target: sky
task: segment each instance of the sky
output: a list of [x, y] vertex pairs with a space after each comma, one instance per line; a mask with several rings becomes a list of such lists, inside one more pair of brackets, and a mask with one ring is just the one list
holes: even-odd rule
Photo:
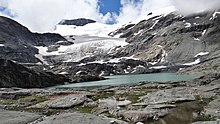
[[121, 3], [120, 5], [120, 0], [99, 0], [99, 4], [98, 2], [100, 8], [100, 12], [104, 15], [108, 13], [108, 12], [112, 13], [116, 13], [118, 15], [120, 11]]
[[114, 24], [112, 23], [121, 24], [126, 23], [136, 19], [142, 17], [146, 16], [146, 14], [155, 10], [163, 8], [170, 6], [174, 6], [179, 12], [186, 15], [191, 13], [205, 10], [209, 9], [220, 8], [220, 0], [209, 0], [211, 1], [205, 0], [0, 0], [0, 15], [9, 17], [17, 21], [27, 27], [34, 32], [45, 32], [52, 31], [57, 23], [63, 19], [89, 18], [101, 23]]

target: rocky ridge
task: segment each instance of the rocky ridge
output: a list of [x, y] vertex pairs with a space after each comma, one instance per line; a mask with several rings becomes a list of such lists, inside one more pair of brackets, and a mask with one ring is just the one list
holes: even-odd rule
[[[213, 12], [206, 12], [195, 14], [188, 16], [183, 16], [178, 14], [174, 12], [166, 15], [159, 15], [142, 21], [137, 24], [130, 24], [109, 34], [110, 36], [120, 35], [121, 38], [126, 38], [126, 42], [131, 43], [125, 47], [120, 49], [111, 56], [132, 56], [146, 62], [153, 63], [156, 65], [163, 65], [167, 67], [179, 65], [185, 65], [192, 66], [198, 64], [200, 64], [191, 70], [201, 67], [201, 69], [196, 72], [207, 71], [211, 69], [217, 69], [212, 71], [218, 71], [219, 47], [219, 27], [220, 19], [219, 13], [217, 10]], [[208, 68], [202, 65], [208, 65], [209, 63], [213, 67]]]
[[18, 62], [21, 63], [36, 63], [41, 62], [41, 60], [34, 56], [39, 53], [37, 48], [34, 47], [37, 46], [47, 46], [52, 45], [59, 41], [65, 41], [67, 40], [60, 35], [58, 34], [47, 33], [43, 34], [35, 33], [30, 32], [28, 29], [17, 22], [11, 19], [4, 17], [0, 16], [0, 58], [5, 59], [13, 60]]
[[0, 59], [0, 86], [1, 88], [6, 87], [10, 88], [11, 87], [30, 88], [41, 88], [51, 86], [64, 84], [66, 82], [70, 82], [72, 81], [68, 78], [62, 75], [57, 75], [50, 72], [38, 71], [26, 68], [23, 65], [17, 64], [9, 60]]

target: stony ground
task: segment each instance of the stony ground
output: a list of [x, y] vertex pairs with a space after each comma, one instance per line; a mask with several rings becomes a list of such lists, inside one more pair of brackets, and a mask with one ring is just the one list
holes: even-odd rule
[[71, 124], [125, 124], [129, 123], [134, 124], [199, 124], [220, 124], [220, 74], [210, 74], [190, 81], [170, 82], [165, 83], [147, 82], [141, 82], [137, 84], [123, 86], [99, 88], [90, 90], [82, 89], [31, 89], [9, 88], [0, 88], [0, 120], [1, 124], [61, 124], [59, 123]]

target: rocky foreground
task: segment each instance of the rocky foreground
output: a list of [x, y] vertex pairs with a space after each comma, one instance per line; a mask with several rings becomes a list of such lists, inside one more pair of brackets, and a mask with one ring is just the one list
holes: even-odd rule
[[1, 124], [58, 124], [62, 123], [69, 124], [125, 124], [129, 123], [142, 124], [214, 124], [220, 124], [220, 74], [210, 74], [190, 81], [170, 82], [165, 83], [141, 82], [134, 85], [131, 85], [112, 87], [99, 88], [90, 90], [82, 89], [32, 89], [10, 88], [0, 88], [0, 120]]

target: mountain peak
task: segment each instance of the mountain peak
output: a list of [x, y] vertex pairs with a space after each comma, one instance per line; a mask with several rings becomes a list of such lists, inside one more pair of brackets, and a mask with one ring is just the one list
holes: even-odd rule
[[90, 23], [95, 23], [96, 21], [90, 19], [82, 18], [77, 18], [79, 19], [65, 20], [65, 19], [58, 23], [60, 25], [69, 25], [82, 26], [86, 25]]

